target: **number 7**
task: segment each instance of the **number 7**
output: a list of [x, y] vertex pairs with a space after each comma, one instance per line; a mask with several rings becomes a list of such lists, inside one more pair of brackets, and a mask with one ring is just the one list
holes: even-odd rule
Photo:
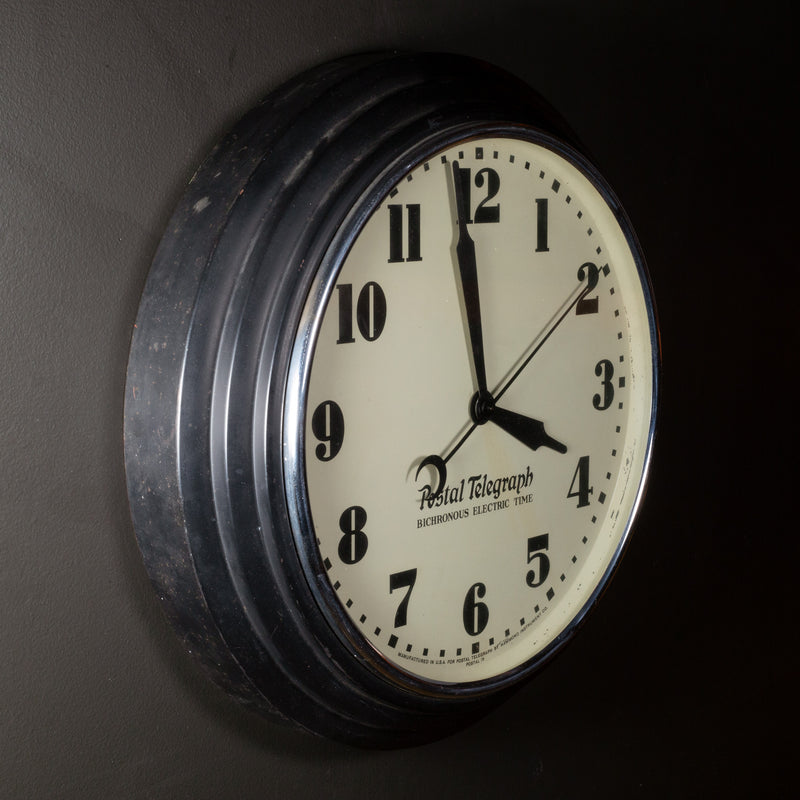
[[408, 590], [402, 599], [397, 609], [394, 622], [394, 628], [403, 626], [407, 624], [407, 612], [410, 595], [416, 580], [417, 574], [417, 569], [415, 568], [390, 575], [390, 594], [396, 589], [408, 587]]

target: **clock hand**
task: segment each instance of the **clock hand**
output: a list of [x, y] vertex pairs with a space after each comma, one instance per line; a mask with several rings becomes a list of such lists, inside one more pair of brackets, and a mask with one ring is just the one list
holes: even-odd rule
[[547, 434], [541, 421], [504, 409], [494, 406], [489, 415], [489, 420], [496, 424], [519, 441], [534, 450], [541, 446], [546, 446], [562, 454], [567, 452], [567, 447]]
[[465, 307], [473, 362], [478, 392], [486, 392], [487, 386], [483, 342], [475, 247], [467, 228], [467, 220], [469, 216], [462, 180], [463, 173], [469, 175], [468, 170], [461, 170], [457, 161], [453, 161], [453, 179], [457, 210], [458, 240], [456, 246], [456, 254], [460, 278], [461, 291]]
[[497, 406], [493, 397], [488, 392], [484, 394], [477, 393], [473, 399], [470, 411], [473, 421], [478, 424], [483, 424], [488, 421], [492, 422], [530, 448], [535, 450], [542, 446], [546, 446], [560, 453], [564, 453], [568, 450], [564, 444], [549, 436], [545, 431], [544, 424], [538, 420]]
[[447, 477], [446, 461], [436, 454], [425, 457], [421, 462], [416, 472], [415, 481], [419, 476], [420, 472], [427, 466], [432, 466], [436, 471], [438, 480], [435, 492], [429, 484], [425, 487], [433, 498], [437, 496], [441, 493], [446, 483]]
[[490, 421], [530, 448], [536, 450], [541, 446], [546, 446], [562, 454], [567, 452], [567, 446], [547, 434], [543, 423], [536, 419], [496, 406], [490, 394], [477, 392], [473, 399], [471, 414], [474, 421], [467, 431], [444, 458], [434, 453], [421, 460], [415, 475], [415, 479], [419, 477], [420, 472], [427, 466], [433, 467], [437, 474], [437, 487], [435, 491], [429, 486], [427, 487], [432, 496], [438, 495], [445, 486], [447, 477], [447, 463], [478, 426]]
[[[598, 279], [598, 268], [592, 262], [586, 262], [578, 269], [577, 276], [580, 283], [567, 299], [565, 308], [557, 317], [549, 328], [541, 335], [536, 345], [531, 352], [501, 388], [493, 395], [496, 402], [519, 376], [525, 368], [541, 349], [545, 343], [587, 293], [595, 287]], [[582, 288], [583, 281], [588, 277], [587, 286]]]
[[420, 463], [416, 472], [415, 479], [419, 477], [420, 472], [427, 466], [433, 467], [437, 474], [436, 491], [430, 485], [426, 487], [431, 497], [436, 497], [445, 487], [447, 476], [446, 464], [477, 427], [487, 421], [491, 421], [522, 443], [535, 451], [541, 446], [546, 446], [562, 454], [567, 452], [567, 446], [547, 434], [543, 423], [539, 420], [498, 407], [493, 402], [490, 395], [477, 393], [472, 401], [475, 407], [481, 406], [480, 411], [474, 412], [476, 420], [458, 442], [444, 458], [435, 454], [425, 457]]
[[[534, 341], [538, 343], [502, 387], [493, 395], [479, 390], [473, 398], [472, 404], [473, 408], [472, 415], [475, 420], [475, 410], [482, 405], [491, 405], [496, 409], [495, 403], [519, 376], [553, 333], [562, 323], [583, 297], [596, 286], [598, 278], [598, 268], [590, 262], [586, 262], [579, 269], [577, 275], [580, 282], [566, 300], [563, 309], [548, 328]], [[436, 468], [440, 478], [437, 493], [443, 488], [446, 477], [446, 464], [467, 440], [478, 426], [489, 419], [488, 416], [480, 421], [474, 421], [471, 425], [444, 457], [433, 455], [426, 457], [422, 462], [417, 472], [417, 476], [424, 465], [430, 465]], [[559, 452], [567, 452], [564, 445], [544, 434], [546, 438], [559, 447], [553, 447], [545, 441], [539, 442]], [[543, 424], [536, 420], [531, 420], [528, 426], [532, 429]], [[587, 286], [581, 285], [588, 277]], [[514, 412], [504, 412], [509, 415]], [[508, 430], [511, 435], [517, 435]], [[496, 423], [502, 427], [501, 423]]]

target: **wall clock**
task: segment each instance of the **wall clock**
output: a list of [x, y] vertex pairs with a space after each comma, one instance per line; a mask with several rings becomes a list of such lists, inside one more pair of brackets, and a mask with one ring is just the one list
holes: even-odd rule
[[654, 429], [658, 359], [657, 329], [644, 261], [630, 224], [613, 193], [559, 117], [530, 89], [500, 70], [468, 58], [440, 55], [366, 55], [313, 69], [274, 92], [219, 143], [191, 181], [154, 258], [136, 322], [126, 384], [125, 455], [133, 522], [148, 571], [176, 629], [219, 684], [246, 704], [319, 734], [365, 746], [396, 746], [435, 738], [466, 724], [506, 697], [568, 641], [609, 580], [627, 540], [645, 482]]

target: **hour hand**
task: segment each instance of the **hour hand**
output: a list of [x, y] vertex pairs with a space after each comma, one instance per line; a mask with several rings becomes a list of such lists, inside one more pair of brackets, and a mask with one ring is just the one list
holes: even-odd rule
[[492, 406], [487, 419], [494, 423], [519, 441], [534, 450], [544, 446], [563, 454], [567, 452], [567, 446], [547, 434], [544, 425], [541, 421], [496, 406]]

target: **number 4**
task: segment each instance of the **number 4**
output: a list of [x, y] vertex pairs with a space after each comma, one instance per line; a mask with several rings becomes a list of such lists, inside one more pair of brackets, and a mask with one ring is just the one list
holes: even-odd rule
[[589, 494], [593, 494], [593, 487], [589, 485], [589, 456], [587, 455], [579, 458], [577, 466], [573, 476], [567, 496], [569, 498], [578, 497], [577, 508], [589, 506]]

